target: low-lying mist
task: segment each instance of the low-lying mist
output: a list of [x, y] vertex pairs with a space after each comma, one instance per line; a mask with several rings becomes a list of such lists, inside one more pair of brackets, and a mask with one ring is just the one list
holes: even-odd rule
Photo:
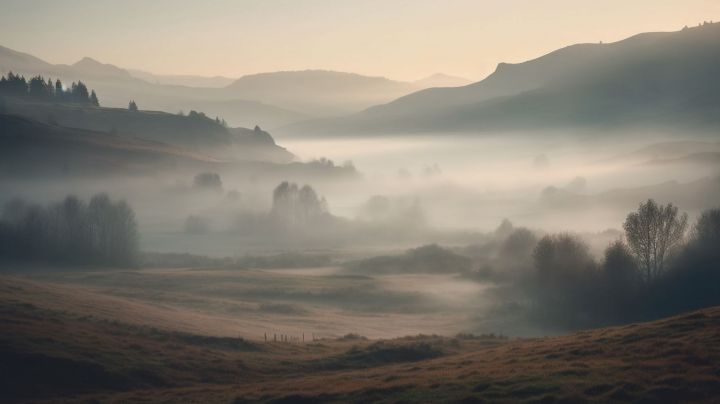
[[[632, 302], [660, 299], [635, 279], [613, 292], [620, 281], [608, 276], [607, 261], [633, 255], [615, 244], [626, 238], [623, 226], [628, 214], [650, 198], [661, 204], [671, 203], [689, 214], [688, 224], [720, 201], [720, 143], [704, 138], [670, 142], [659, 135], [631, 134], [620, 143], [617, 134], [605, 138], [564, 133], [544, 136], [511, 134], [481, 137], [444, 135], [332, 140], [290, 139], [280, 143], [309, 164], [288, 165], [216, 166], [206, 170], [181, 166], [144, 175], [65, 176], [60, 179], [3, 177], [0, 203], [7, 208], [17, 198], [52, 212], [67, 204], [67, 195], [76, 195], [81, 205], [102, 193], [131, 207], [137, 224], [138, 258], [130, 266], [136, 268], [206, 268], [217, 277], [190, 282], [186, 276], [169, 282], [173, 289], [149, 296], [148, 283], [131, 282], [118, 294], [178, 304], [193, 310], [220, 311], [226, 315], [273, 315], [274, 320], [289, 327], [310, 319], [331, 328], [334, 335], [352, 331], [377, 336], [395, 336], [415, 332], [499, 332], [514, 335], [533, 335], [655, 317], [674, 312], [676, 307], [648, 308], [642, 305], [628, 317], [618, 316], [617, 307], [595, 306], [584, 298]], [[704, 260], [705, 251], [687, 249], [674, 251], [673, 274], [658, 281], [657, 287], [682, 296], [688, 289], [672, 289], [669, 279], [691, 285], [708, 275], [681, 271], [692, 261]], [[551, 267], [567, 267], [567, 273], [541, 278], [537, 252], [543, 242], [571, 257]], [[381, 323], [384, 314], [406, 317], [401, 327]], [[355, 316], [376, 315], [352, 330], [344, 330]], [[95, 260], [93, 266], [118, 266], [117, 262]], [[699, 243], [687, 230], [686, 243]], [[45, 263], [52, 263], [53, 254], [44, 254]], [[321, 156], [347, 162], [337, 165]], [[114, 284], [125, 275], [106, 279]], [[547, 295], [548, 288], [557, 288], [556, 295]], [[426, 322], [420, 313], [434, 313]], [[703, 305], [696, 300], [687, 307]], [[153, 280], [158, 274], [143, 274]], [[214, 283], [223, 278], [226, 286]]]

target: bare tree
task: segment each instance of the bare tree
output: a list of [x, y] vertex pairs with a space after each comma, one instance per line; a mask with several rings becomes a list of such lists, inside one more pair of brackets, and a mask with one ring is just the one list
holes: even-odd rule
[[653, 199], [649, 199], [647, 202], [640, 204], [638, 211], [630, 213], [627, 217], [624, 226], [628, 243], [633, 252], [637, 258], [642, 272], [642, 276], [647, 283], [656, 279], [665, 269], [665, 261], [669, 252], [682, 242], [687, 226], [687, 214], [678, 215], [678, 208], [671, 204], [665, 205], [658, 205]]

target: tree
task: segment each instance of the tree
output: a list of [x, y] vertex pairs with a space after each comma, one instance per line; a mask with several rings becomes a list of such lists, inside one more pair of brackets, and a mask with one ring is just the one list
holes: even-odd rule
[[597, 305], [596, 278], [595, 264], [587, 246], [579, 237], [566, 233], [544, 236], [538, 243], [533, 253], [533, 257], [537, 273], [532, 282], [527, 282], [526, 287], [535, 303], [531, 315], [537, 318], [573, 327], [589, 325], [588, 320], [592, 318]]
[[134, 210], [125, 202], [121, 200], [113, 205], [112, 216], [113, 221], [111, 226], [112, 232], [112, 254], [107, 258], [107, 262], [116, 265], [130, 265], [135, 262], [138, 248], [138, 241], [139, 237], [137, 227]]
[[595, 313], [612, 322], [624, 322], [635, 318], [640, 307], [637, 302], [646, 300], [647, 296], [643, 294], [644, 289], [638, 289], [639, 271], [632, 252], [623, 240], [618, 240], [609, 244], [604, 253], [604, 259], [601, 266], [601, 282], [594, 285], [594, 289], [600, 289], [601, 293], [594, 303], [596, 307]]
[[0, 94], [3, 94], [13, 96], [26, 96], [28, 93], [28, 84], [24, 76], [14, 74], [13, 72], [9, 72], [6, 79], [5, 77], [0, 78]]
[[635, 258], [626, 243], [621, 240], [617, 240], [611, 244], [606, 248], [602, 267], [605, 275], [611, 283], [615, 285], [631, 283], [637, 276], [639, 272]]
[[[720, 208], [716, 208], [705, 211], [702, 213], [692, 231], [692, 242], [703, 247], [715, 247], [720, 246]], [[714, 250], [717, 251], [716, 247]]]
[[138, 108], [134, 100], [132, 100], [129, 102], [128, 109], [129, 111], [136, 112], [138, 111]]
[[537, 244], [538, 240], [534, 233], [527, 229], [522, 227], [512, 230], [511, 232], [505, 239], [500, 248], [499, 254], [500, 258], [507, 262], [522, 262], [531, 257], [533, 249]]
[[43, 77], [39, 76], [34, 76], [30, 81], [28, 85], [28, 92], [31, 97], [42, 99], [49, 98], [52, 96], [52, 86], [48, 84]]
[[95, 91], [93, 89], [91, 92], [90, 99], [90, 103], [94, 106], [99, 106], [99, 101]]
[[533, 253], [533, 257], [541, 279], [553, 283], [565, 283], [574, 279], [578, 275], [593, 269], [595, 265], [587, 245], [578, 237], [567, 233], [544, 236], [537, 244]]
[[273, 203], [271, 213], [282, 225], [296, 226], [294, 225], [306, 225], [314, 223], [328, 215], [327, 203], [324, 198], [320, 198], [311, 186], [305, 185], [301, 188], [296, 184], [285, 181], [276, 187], [273, 193]]
[[10, 244], [0, 246], [0, 259], [11, 258], [30, 261], [39, 260], [57, 263], [117, 265], [126, 265], [134, 263], [138, 246], [138, 235], [134, 212], [124, 201], [113, 203], [107, 195], [100, 194], [93, 197], [88, 205], [77, 197], [69, 196], [61, 202], [52, 204], [46, 207], [26, 203], [20, 200], [13, 200], [5, 206], [0, 217], [0, 239], [7, 240]]
[[641, 268], [644, 280], [649, 283], [653, 281], [664, 272], [666, 259], [671, 250], [682, 242], [687, 226], [687, 214], [678, 215], [678, 208], [671, 204], [665, 205], [658, 205], [653, 199], [649, 199], [646, 203], [641, 203], [638, 210], [629, 214], [626, 219], [624, 226], [629, 246], [635, 255]]
[[64, 94], [63, 86], [61, 81], [59, 80], [61, 79], [56, 79], [55, 86], [55, 97], [58, 98], [63, 98]]
[[193, 183], [196, 188], [200, 189], [218, 191], [222, 191], [223, 189], [222, 181], [220, 176], [218, 173], [210, 172], [206, 172], [198, 174], [194, 177]]
[[73, 102], [82, 103], [90, 103], [89, 93], [86, 85], [83, 82], [79, 81], [76, 83], [72, 83], [71, 88], [71, 94]]
[[512, 233], [514, 229], [512, 222], [508, 218], [504, 218], [501, 223], [495, 231], [494, 234], [496, 238], [500, 239], [504, 239], [508, 237]]

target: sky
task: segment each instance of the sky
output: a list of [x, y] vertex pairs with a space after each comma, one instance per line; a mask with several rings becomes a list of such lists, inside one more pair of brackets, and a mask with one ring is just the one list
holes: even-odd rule
[[499, 62], [515, 63], [537, 57], [560, 47], [583, 42], [616, 41], [640, 32], [677, 30], [703, 21], [720, 20], [720, 0], [395, 0], [151, 0], [2, 0], [0, 7], [0, 45], [32, 54], [51, 63], [73, 63], [85, 56], [127, 68], [136, 68], [160, 74], [184, 74], [237, 77], [246, 74], [284, 70], [322, 69], [343, 71], [402, 80], [415, 80], [438, 72], [478, 80], [491, 73]]

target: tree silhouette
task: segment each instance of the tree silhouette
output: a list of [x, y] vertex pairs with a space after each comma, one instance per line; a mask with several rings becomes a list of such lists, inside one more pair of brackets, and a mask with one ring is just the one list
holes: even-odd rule
[[44, 207], [27, 203], [21, 200], [14, 200], [5, 205], [0, 221], [0, 240], [8, 243], [0, 247], [0, 259], [12, 259], [28, 261], [46, 261], [55, 263], [74, 264], [129, 265], [136, 261], [138, 235], [134, 212], [124, 201], [114, 202], [105, 194], [100, 194], [93, 197], [88, 204], [74, 196], [69, 196], [61, 202]]
[[28, 85], [28, 93], [31, 97], [39, 99], [48, 99], [52, 97], [53, 93], [53, 88], [49, 81], [47, 83], [42, 76], [34, 76], [30, 81]]
[[86, 85], [83, 82], [79, 81], [76, 83], [72, 82], [71, 91], [71, 95], [74, 102], [85, 104], [90, 102], [89, 93]]
[[60, 80], [61, 79], [57, 79], [56, 78], [54, 96], [55, 94], [56, 99], [63, 99], [64, 97], [64, 91], [62, 83]]
[[665, 271], [665, 263], [668, 253], [682, 241], [687, 227], [687, 214], [678, 215], [678, 208], [671, 204], [665, 205], [658, 205], [652, 198], [640, 205], [637, 211], [629, 214], [626, 219], [624, 226], [628, 243], [637, 258], [641, 268], [643, 277], [646, 282], [651, 282]]

